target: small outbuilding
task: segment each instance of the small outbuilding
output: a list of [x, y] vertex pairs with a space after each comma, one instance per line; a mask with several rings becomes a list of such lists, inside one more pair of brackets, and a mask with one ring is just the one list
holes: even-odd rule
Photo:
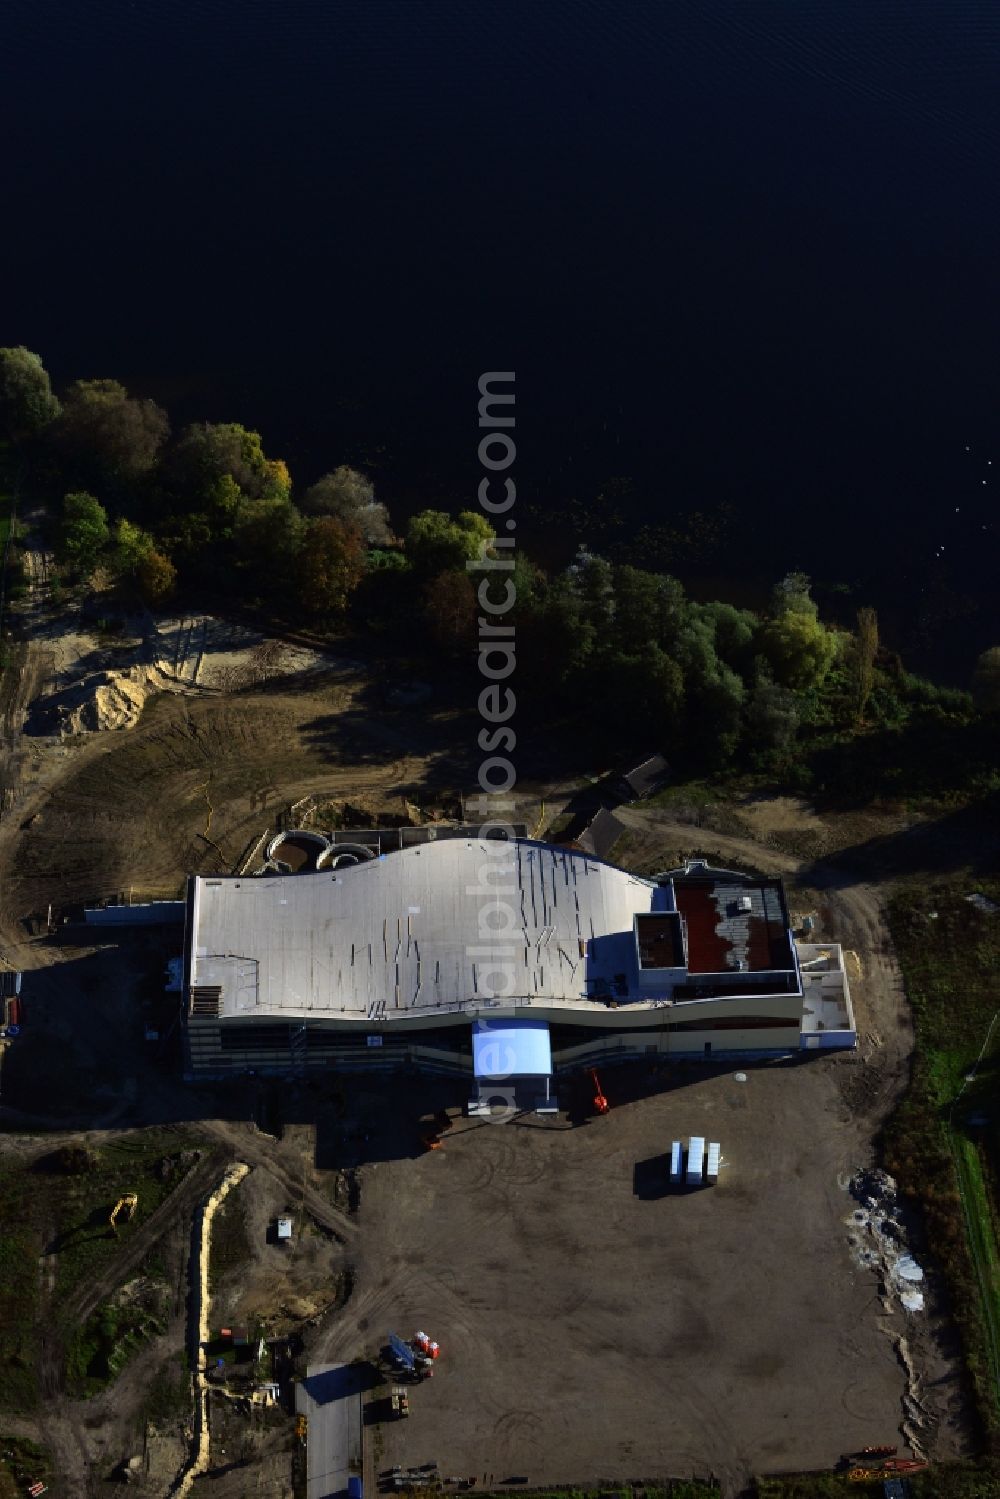
[[280, 1244], [289, 1244], [292, 1239], [292, 1232], [293, 1226], [291, 1217], [282, 1217], [277, 1219], [277, 1239]]

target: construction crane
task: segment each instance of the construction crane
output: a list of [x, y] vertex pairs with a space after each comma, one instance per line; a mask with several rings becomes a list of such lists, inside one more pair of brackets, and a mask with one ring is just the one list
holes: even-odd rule
[[605, 1115], [609, 1110], [609, 1104], [607, 1098], [603, 1093], [598, 1075], [596, 1069], [589, 1069], [589, 1074], [594, 1086], [594, 1090], [593, 1107], [598, 1114]]
[[120, 1197], [112, 1209], [109, 1218], [109, 1225], [113, 1231], [117, 1231], [120, 1216], [124, 1213], [124, 1221], [129, 1222], [135, 1213], [137, 1206], [137, 1194], [129, 1193]]

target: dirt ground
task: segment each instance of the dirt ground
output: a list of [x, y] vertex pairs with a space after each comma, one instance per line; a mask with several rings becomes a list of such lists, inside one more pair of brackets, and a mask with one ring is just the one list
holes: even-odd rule
[[[380, 1467], [436, 1459], [446, 1473], [590, 1486], [604, 1479], [717, 1473], [733, 1492], [753, 1471], [831, 1466], [843, 1452], [897, 1437], [905, 1381], [888, 1332], [904, 1330], [902, 1313], [884, 1316], [873, 1277], [852, 1265], [842, 1227], [852, 1204], [843, 1186], [867, 1144], [842, 1099], [836, 1065], [751, 1070], [745, 1083], [692, 1068], [668, 1076], [665, 1092], [620, 1107], [580, 1128], [460, 1123], [440, 1152], [365, 1169], [355, 1296], [312, 1356], [376, 1356], [390, 1328], [406, 1336], [420, 1326], [445, 1350], [433, 1380], [413, 1390], [410, 1421], [383, 1427]], [[721, 1141], [725, 1164], [717, 1187], [690, 1194], [665, 1190], [669, 1141], [695, 1133]], [[609, 1071], [603, 1082], [613, 1099], [617, 1079]]]
[[[301, 1209], [299, 1194], [258, 1166], [231, 1195], [215, 1221], [213, 1238], [223, 1240], [233, 1224], [238, 1225], [235, 1248], [243, 1248], [238, 1260], [216, 1284], [213, 1276], [213, 1320], [220, 1325], [264, 1323], [270, 1336], [284, 1336], [328, 1312], [342, 1298], [344, 1261], [340, 1244]], [[293, 1235], [290, 1242], [277, 1242], [276, 1219], [287, 1215], [293, 1218]]]
[[[156, 621], [148, 616], [127, 622], [122, 638], [98, 639], [75, 605], [52, 608], [45, 553], [27, 551], [32, 589], [20, 612], [21, 640], [0, 683], [0, 782], [3, 823], [0, 848], [4, 922], [132, 891], [137, 897], [178, 893], [187, 872], [228, 872], [288, 805], [313, 792], [398, 817], [405, 799], [463, 785], [469, 767], [457, 757], [453, 715], [391, 708], [385, 686], [366, 680], [357, 662], [328, 657], [202, 615]], [[63, 698], [76, 704], [90, 683], [117, 673], [155, 674], [142, 706], [122, 727], [75, 734], [37, 732], [46, 726], [44, 704]]]

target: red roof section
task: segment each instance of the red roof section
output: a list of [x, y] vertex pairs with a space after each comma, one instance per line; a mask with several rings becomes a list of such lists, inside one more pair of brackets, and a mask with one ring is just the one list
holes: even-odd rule
[[[687, 972], [711, 974], [739, 970], [741, 957], [745, 963], [745, 972], [790, 971], [794, 966], [780, 884], [774, 880], [737, 886], [731, 881], [674, 879], [675, 902], [687, 926]], [[742, 893], [753, 899], [753, 911], [739, 910], [738, 899]]]

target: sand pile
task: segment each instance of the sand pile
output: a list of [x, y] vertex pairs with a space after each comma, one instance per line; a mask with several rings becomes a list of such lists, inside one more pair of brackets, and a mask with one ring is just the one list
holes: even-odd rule
[[133, 728], [137, 724], [148, 697], [164, 688], [159, 673], [153, 668], [138, 666], [125, 670], [110, 670], [89, 674], [80, 681], [37, 704], [35, 732], [69, 735]]

